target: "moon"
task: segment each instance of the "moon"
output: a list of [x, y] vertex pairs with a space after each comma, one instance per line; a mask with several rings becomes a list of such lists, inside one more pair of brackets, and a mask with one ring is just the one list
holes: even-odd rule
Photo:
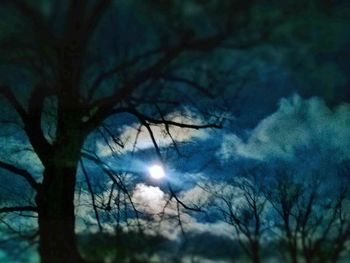
[[157, 179], [158, 180], [164, 177], [165, 177], [165, 172], [162, 166], [158, 165], [154, 165], [150, 166], [149, 169], [148, 168], [150, 176], [154, 179]]

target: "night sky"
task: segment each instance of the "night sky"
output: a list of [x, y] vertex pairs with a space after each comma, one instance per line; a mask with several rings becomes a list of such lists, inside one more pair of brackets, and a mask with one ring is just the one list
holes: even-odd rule
[[[250, 14], [240, 13], [242, 21], [236, 23], [235, 37], [226, 39], [216, 47], [190, 51], [166, 67], [160, 76], [156, 76], [131, 95], [130, 101], [139, 105], [138, 109], [149, 116], [192, 125], [217, 124], [222, 128], [193, 129], [154, 124], [150, 126], [156, 143], [156, 148], [148, 129], [131, 113], [122, 113], [108, 118], [87, 136], [82, 151], [83, 164], [78, 166], [75, 196], [76, 230], [82, 254], [91, 259], [103, 258], [109, 262], [254, 262], [239, 243], [246, 241], [235, 221], [229, 221], [230, 209], [252, 230], [255, 222], [248, 210], [244, 191], [255, 194], [257, 203], [263, 202], [260, 262], [291, 262], [289, 251], [278, 238], [284, 230], [279, 219], [279, 191], [285, 183], [292, 204], [291, 227], [295, 225], [294, 213], [304, 211], [311, 196], [315, 194], [310, 220], [305, 224], [321, 235], [340, 192], [344, 191], [341, 216], [349, 232], [345, 237], [344, 247], [337, 262], [346, 262], [350, 249], [350, 198], [348, 186], [350, 182], [350, 56], [350, 6], [348, 1], [324, 1], [318, 6], [316, 1], [286, 1], [285, 5], [272, 1], [258, 1]], [[106, 11], [89, 44], [81, 82], [81, 98], [86, 98], [88, 84], [95, 79], [98, 73], [162, 45], [170, 47], [186, 34], [206, 37], [225, 28], [226, 19], [237, 14], [233, 10], [215, 1], [115, 1]], [[5, 2], [0, 7], [0, 84], [10, 85], [20, 102], [26, 105], [30, 91], [41, 77], [49, 81], [54, 71], [49, 66], [52, 55], [25, 17], [12, 10]], [[39, 262], [35, 232], [38, 228], [35, 213], [0, 213], [0, 263]], [[44, 168], [23, 131], [20, 120], [6, 99], [0, 95], [1, 114], [0, 139], [0, 159], [28, 171], [40, 182]], [[23, 179], [4, 169], [0, 169], [0, 207], [35, 204], [35, 193]], [[68, 1], [43, 1], [26, 1], [42, 13], [52, 31], [59, 35], [64, 27], [62, 23]], [[104, 82], [94, 96], [96, 100], [115, 92], [121, 83], [157, 60], [157, 55], [146, 59]], [[48, 97], [40, 125], [48, 141], [53, 140], [55, 131], [55, 99]], [[207, 89], [213, 96], [206, 96], [186, 83], [174, 80], [174, 76], [186, 78]], [[153, 164], [164, 167], [165, 176], [159, 179], [150, 178], [149, 169]], [[331, 255], [334, 230], [330, 230], [322, 248], [326, 256]], [[28, 74], [34, 60], [43, 57], [42, 68]], [[316, 249], [309, 262], [332, 262], [315, 260], [323, 255]], [[34, 54], [24, 48], [33, 44], [42, 53]], [[97, 206], [98, 220], [92, 205], [91, 191]], [[99, 165], [83, 154], [97, 157]], [[298, 262], [306, 262], [301, 251]], [[115, 181], [111, 180], [109, 173], [113, 174]], [[240, 1], [233, 1], [241, 8]], [[90, 7], [95, 1], [87, 1]], [[88, 185], [85, 170], [88, 174]]]

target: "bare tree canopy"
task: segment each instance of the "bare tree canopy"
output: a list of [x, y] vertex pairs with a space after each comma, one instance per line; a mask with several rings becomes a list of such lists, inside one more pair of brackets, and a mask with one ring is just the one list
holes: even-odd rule
[[[253, 263], [262, 262], [263, 240], [275, 230], [283, 236], [281, 245], [293, 263], [302, 259], [306, 262], [336, 262], [342, 258], [348, 245], [350, 228], [346, 208], [349, 196], [347, 189], [334, 188], [340, 193], [326, 201], [323, 194], [325, 179], [299, 183], [295, 175], [288, 177], [284, 171], [274, 177], [250, 171], [246, 173], [233, 169], [234, 178], [225, 174], [220, 179], [220, 168], [229, 167], [229, 160], [242, 163], [259, 162], [272, 165], [274, 159], [296, 159], [313, 141], [311, 136], [283, 135], [274, 141], [268, 136], [271, 129], [278, 137], [282, 130], [273, 126], [274, 119], [283, 114], [290, 115], [299, 104], [308, 109], [298, 111], [298, 119], [289, 125], [295, 131], [302, 128], [293, 126], [315, 112], [317, 107], [324, 109], [323, 119], [334, 117], [339, 140], [349, 138], [349, 129], [342, 123], [348, 123], [348, 104], [328, 113], [328, 105], [340, 105], [339, 95], [332, 93], [334, 86], [341, 95], [349, 81], [343, 75], [348, 65], [342, 57], [343, 47], [349, 41], [346, 32], [348, 6], [342, 1], [275, 1], [187, 0], [152, 1], [88, 0], [3, 0], [0, 4], [0, 99], [2, 111], [0, 132], [0, 179], [4, 194], [0, 194], [0, 218], [10, 237], [14, 233], [33, 243], [38, 242], [39, 260], [43, 263], [98, 262], [104, 259], [91, 257], [82, 249], [76, 233], [93, 224], [101, 236], [116, 232], [118, 241], [125, 234], [125, 228], [134, 227], [147, 239], [150, 229], [156, 234], [155, 221], [162, 230], [164, 220], [174, 223], [187, 240], [186, 221], [221, 220], [235, 230], [234, 239]], [[327, 141], [328, 148], [313, 149], [321, 155], [334, 151], [334, 160], [318, 160], [318, 171], [321, 163], [328, 162], [331, 174], [350, 158], [346, 145]], [[282, 99], [278, 111], [273, 114], [277, 100], [291, 94], [288, 78], [294, 82], [296, 92], [306, 97], [319, 96], [323, 98], [305, 102], [296, 94], [291, 103]], [[215, 182], [225, 181], [229, 188], [204, 187], [201, 183], [203, 171], [207, 171]], [[317, 137], [321, 140], [333, 133], [317, 124], [311, 134], [319, 135], [321, 129], [326, 135]], [[146, 176], [148, 167], [153, 164], [158, 168], [158, 175]], [[176, 166], [188, 169], [175, 177]], [[205, 191], [205, 200], [201, 200], [194, 191]], [[25, 218], [29, 222], [26, 227], [17, 228]], [[200, 154], [202, 161], [188, 161]], [[200, 176], [194, 181], [187, 174]], [[269, 169], [270, 173], [279, 173], [279, 169]], [[292, 140], [281, 147], [286, 137]], [[271, 85], [269, 90], [259, 88]], [[330, 249], [329, 242], [337, 244]], [[259, 100], [253, 107], [250, 102]]]

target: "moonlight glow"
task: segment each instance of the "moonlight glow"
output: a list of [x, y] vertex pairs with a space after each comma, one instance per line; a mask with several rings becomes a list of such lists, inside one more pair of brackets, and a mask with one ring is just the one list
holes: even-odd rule
[[154, 165], [150, 167], [149, 168], [149, 173], [151, 177], [158, 180], [159, 179], [163, 178], [165, 175], [165, 173], [163, 167], [159, 165]]

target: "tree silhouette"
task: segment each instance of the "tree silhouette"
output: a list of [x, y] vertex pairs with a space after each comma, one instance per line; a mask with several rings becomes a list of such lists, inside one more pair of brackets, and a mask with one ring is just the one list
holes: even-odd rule
[[267, 200], [263, 194], [263, 179], [261, 174], [259, 174], [259, 168], [255, 168], [241, 176], [236, 176], [228, 189], [224, 189], [215, 195], [217, 195], [218, 202], [217, 206], [223, 215], [223, 220], [234, 227], [238, 242], [253, 263], [261, 263], [261, 255], [263, 234], [267, 229], [266, 223], [264, 217], [266, 213], [265, 208]]
[[[175, 84], [185, 87], [192, 94], [212, 95], [216, 91], [210, 89], [192, 77], [181, 74], [180, 68], [191, 63], [183, 56], [191, 52], [208, 52], [228, 39], [238, 29], [250, 28], [248, 22], [252, 3], [235, 2], [232, 15], [220, 19], [221, 26], [217, 25], [215, 32], [199, 31], [182, 21], [178, 25], [173, 21], [167, 20], [166, 27], [170, 28], [167, 33], [155, 32], [156, 41], [136, 54], [135, 50], [118, 53], [113, 65], [107, 69], [96, 66], [100, 58], [94, 58], [96, 49], [93, 45], [99, 41], [98, 29], [106, 14], [121, 5], [115, 1], [108, 0], [90, 1], [43, 1], [42, 5], [35, 1], [14, 0], [1, 2], [1, 9], [4, 19], [2, 25], [7, 27], [1, 36], [1, 42], [3, 63], [8, 66], [4, 71], [11, 78], [3, 77], [0, 86], [0, 93], [17, 113], [18, 119], [12, 119], [21, 126], [34, 152], [43, 166], [42, 178], [40, 182], [28, 170], [20, 168], [15, 163], [0, 161], [1, 168], [26, 180], [36, 193], [34, 205], [1, 208], [1, 213], [30, 211], [38, 214], [38, 221], [40, 241], [39, 246], [41, 262], [85, 262], [79, 254], [75, 234], [74, 196], [77, 172], [82, 155], [82, 149], [87, 137], [103, 124], [106, 119], [122, 114], [130, 115], [148, 130], [153, 141], [152, 125], [163, 125], [168, 131], [171, 126], [196, 129], [221, 127], [221, 120], [217, 119], [211, 123], [195, 124], [179, 122], [166, 119], [166, 114], [173, 105], [181, 105], [185, 97], [174, 89]], [[256, 30], [259, 34], [244, 41], [238, 39], [230, 44], [230, 48], [242, 49], [256, 44], [265, 34], [264, 30]], [[166, 18], [172, 11], [168, 8], [164, 8], [162, 1], [146, 1], [146, 5], [151, 4], [154, 11]], [[217, 22], [217, 17], [208, 15], [211, 24]], [[25, 78], [13, 80], [17, 73]], [[48, 11], [42, 8], [44, 4], [52, 8]], [[230, 7], [230, 1], [223, 1], [226, 5]], [[240, 14], [239, 20], [235, 18], [235, 14]], [[203, 2], [203, 8], [210, 8]], [[101, 50], [100, 57], [106, 56]]]
[[[125, 4], [115, 0], [41, 0], [3, 0], [0, 4], [1, 26], [0, 37], [1, 60], [0, 95], [16, 114], [3, 121], [3, 126], [14, 124], [22, 129], [22, 141], [37, 158], [42, 168], [40, 179], [33, 173], [29, 163], [25, 169], [9, 158], [0, 161], [0, 168], [25, 180], [35, 192], [34, 202], [26, 205], [0, 207], [0, 213], [21, 212], [37, 213], [39, 232], [39, 252], [42, 263], [86, 262], [78, 252], [75, 231], [74, 197], [78, 170], [82, 170], [88, 185], [97, 221], [99, 217], [93, 191], [85, 162], [94, 162], [104, 168], [103, 172], [108, 175], [113, 184], [127, 196], [127, 191], [118, 176], [102, 165], [99, 157], [83, 150], [91, 135], [103, 131], [117, 147], [123, 147], [123, 142], [119, 141], [117, 131], [107, 132], [104, 126], [109, 121], [120, 127], [133, 121], [138, 123], [147, 130], [160, 160], [161, 150], [152, 128], [161, 125], [172, 140], [171, 127], [194, 129], [222, 128], [222, 118], [213, 114], [209, 105], [201, 102], [221, 94], [220, 80], [230, 73], [216, 66], [214, 48], [241, 50], [251, 48], [267, 40], [274, 25], [278, 25], [283, 17], [295, 13], [304, 6], [304, 1], [297, 1], [293, 7], [273, 1], [267, 11], [264, 1], [141, 1], [129, 1]], [[183, 114], [189, 106], [207, 122], [195, 123], [169, 119], [169, 113], [177, 111]], [[171, 196], [184, 208], [193, 209], [181, 201], [169, 186]]]
[[[332, 190], [324, 184], [328, 180], [320, 175], [309, 175], [301, 181], [296, 173], [279, 170], [276, 174], [275, 182], [266, 190], [267, 198], [277, 215], [275, 219], [275, 231], [281, 235], [280, 242], [282, 251], [286, 250], [289, 257], [290, 262], [338, 262], [343, 252], [345, 252], [344, 245], [350, 237], [349, 232], [349, 215], [344, 207], [346, 203], [346, 197], [349, 191], [341, 185], [336, 186], [332, 185]], [[339, 177], [339, 182], [345, 182], [345, 178]]]

